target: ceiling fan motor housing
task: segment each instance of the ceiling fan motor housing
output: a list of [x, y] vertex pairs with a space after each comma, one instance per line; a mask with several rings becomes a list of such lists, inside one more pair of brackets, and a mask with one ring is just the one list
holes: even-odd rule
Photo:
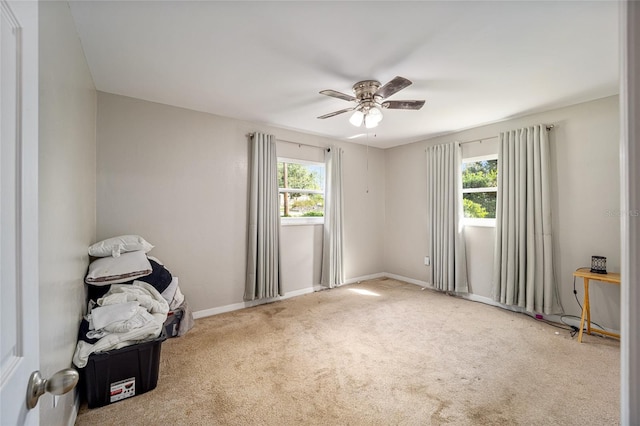
[[374, 96], [380, 87], [381, 83], [375, 80], [364, 80], [354, 84], [353, 89], [355, 96], [359, 103], [358, 109], [363, 109], [367, 110], [372, 107], [376, 106], [381, 97], [377, 96]]

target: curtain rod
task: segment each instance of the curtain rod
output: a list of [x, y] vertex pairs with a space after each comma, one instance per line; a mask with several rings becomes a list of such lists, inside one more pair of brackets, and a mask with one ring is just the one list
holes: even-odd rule
[[[308, 144], [284, 140], [276, 138], [276, 141], [288, 143], [293, 144], [300, 146], [305, 146], [309, 147], [316, 148], [329, 151], [332, 150], [328, 147], [325, 148], [325, 147]], [[248, 133], [247, 136], [249, 137], [253, 137], [255, 133]]]
[[[460, 145], [467, 144], [467, 143], [480, 142], [487, 140], [495, 139], [499, 137], [500, 136], [490, 136], [492, 137], [482, 138], [461, 142], [460, 141]], [[553, 129], [554, 127], [554, 125], [547, 125], [546, 128], [547, 131], [549, 131]]]
[[490, 136], [492, 137], [483, 138], [472, 140], [462, 142], [458, 143], [461, 145], [476, 142], [481, 142], [487, 140], [495, 139], [499, 137], [500, 136]]

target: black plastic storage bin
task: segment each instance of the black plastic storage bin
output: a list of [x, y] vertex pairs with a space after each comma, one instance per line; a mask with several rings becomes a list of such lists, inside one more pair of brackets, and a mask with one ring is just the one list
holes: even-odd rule
[[91, 354], [85, 367], [80, 369], [81, 381], [81, 392], [86, 398], [89, 408], [99, 407], [150, 391], [156, 387], [158, 379], [161, 344], [167, 338], [163, 328], [161, 335], [154, 340], [125, 347], [120, 349]]

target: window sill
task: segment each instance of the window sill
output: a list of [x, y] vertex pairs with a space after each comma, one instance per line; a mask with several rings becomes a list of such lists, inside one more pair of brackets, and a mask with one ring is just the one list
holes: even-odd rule
[[469, 218], [465, 218], [463, 221], [463, 225], [469, 227], [490, 227], [495, 228], [496, 226], [496, 219], [489, 219]]
[[288, 218], [280, 218], [280, 222], [281, 226], [287, 226], [308, 225], [324, 225], [324, 217], [308, 217], [292, 218], [286, 217]]

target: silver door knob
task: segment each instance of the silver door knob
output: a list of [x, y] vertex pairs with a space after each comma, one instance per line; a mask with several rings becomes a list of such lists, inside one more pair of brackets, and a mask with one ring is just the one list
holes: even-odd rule
[[34, 371], [30, 377], [27, 390], [27, 407], [30, 409], [35, 408], [40, 397], [46, 392], [56, 395], [61, 395], [66, 393], [75, 387], [79, 379], [79, 373], [75, 369], [69, 368], [57, 372], [48, 380], [43, 378], [39, 371]]

